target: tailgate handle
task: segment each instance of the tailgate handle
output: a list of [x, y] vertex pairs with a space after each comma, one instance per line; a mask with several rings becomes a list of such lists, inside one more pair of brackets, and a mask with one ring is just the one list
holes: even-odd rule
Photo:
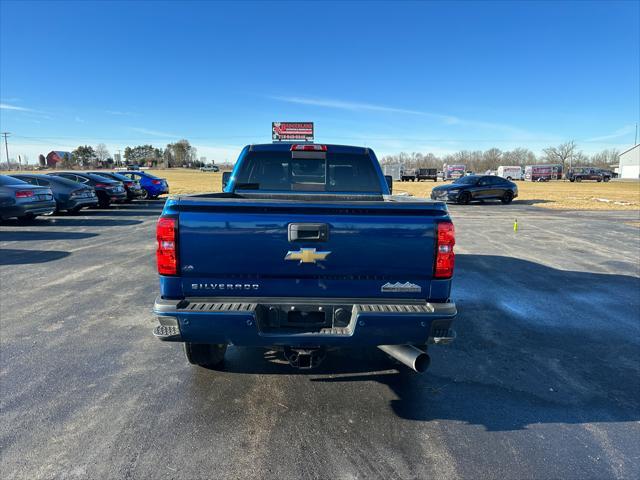
[[289, 242], [302, 241], [328, 241], [328, 224], [312, 223], [292, 223], [288, 225], [288, 238]]

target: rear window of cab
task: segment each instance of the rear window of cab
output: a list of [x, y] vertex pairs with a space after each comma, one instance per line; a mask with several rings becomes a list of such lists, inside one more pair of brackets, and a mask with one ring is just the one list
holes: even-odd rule
[[334, 153], [329, 152], [322, 158], [312, 155], [307, 158], [293, 158], [291, 152], [277, 151], [254, 151], [247, 154], [236, 177], [235, 189], [244, 190], [270, 191], [333, 192], [381, 193], [381, 187], [370, 156], [362, 154]]

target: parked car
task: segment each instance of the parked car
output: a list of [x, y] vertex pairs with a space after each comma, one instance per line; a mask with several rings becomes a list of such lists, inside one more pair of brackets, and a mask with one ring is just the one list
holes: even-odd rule
[[121, 203], [127, 200], [127, 195], [124, 187], [121, 182], [109, 179], [102, 176], [78, 172], [53, 172], [46, 175], [65, 178], [74, 182], [83, 184], [94, 189], [98, 198], [98, 203], [101, 208], [106, 208], [112, 203]]
[[416, 170], [416, 177], [417, 181], [426, 180], [432, 180], [437, 183], [438, 173], [437, 168], [420, 168]]
[[401, 169], [400, 176], [400, 178], [402, 182], [409, 181], [415, 181], [416, 179], [416, 169]]
[[49, 187], [32, 185], [19, 179], [4, 175], [0, 175], [0, 220], [11, 218], [15, 217], [19, 219], [31, 220], [40, 215], [48, 215], [53, 213], [56, 208], [56, 204], [53, 193]]
[[146, 172], [140, 171], [126, 171], [124, 172], [118, 172], [122, 175], [132, 180], [138, 181], [143, 189], [143, 194], [141, 198], [146, 199], [153, 199], [163, 194], [169, 193], [169, 187], [166, 179], [156, 177]]
[[56, 202], [56, 211], [65, 211], [73, 213], [77, 213], [83, 208], [90, 207], [94, 207], [98, 205], [98, 199], [94, 188], [90, 186], [72, 181], [65, 178], [39, 174], [22, 174], [12, 174], [11, 176], [33, 185], [48, 187], [52, 190], [53, 195]]
[[567, 173], [565, 178], [569, 179], [570, 182], [580, 182], [585, 180], [598, 181], [596, 182], [609, 181], [611, 176], [606, 176], [599, 169], [588, 167], [574, 167], [569, 169]]
[[431, 198], [437, 200], [455, 202], [463, 204], [467, 204], [476, 200], [498, 199], [507, 204], [518, 196], [518, 190], [516, 184], [499, 176], [485, 175], [470, 175], [459, 178], [450, 184], [432, 188]]
[[204, 172], [219, 172], [219, 167], [216, 165], [207, 165], [200, 168], [200, 170]]
[[111, 180], [120, 182], [124, 185], [126, 192], [128, 201], [131, 201], [137, 198], [140, 198], [144, 196], [144, 191], [140, 185], [139, 181], [131, 179], [121, 174], [122, 173], [112, 172], [95, 171], [89, 173], [102, 176]]
[[277, 143], [244, 147], [223, 193], [183, 195], [168, 199], [157, 224], [157, 266], [160, 277], [160, 293], [153, 306], [159, 322], [152, 333], [161, 340], [183, 342], [189, 363], [214, 367], [222, 362], [228, 344], [280, 349], [294, 368], [315, 368], [327, 350], [337, 347], [375, 346], [416, 371], [423, 371], [429, 363], [425, 344], [448, 344], [455, 336], [451, 328], [457, 309], [449, 297], [454, 266], [454, 229], [445, 204], [415, 199], [400, 201], [390, 198], [389, 179], [385, 177], [372, 149], [352, 146]]

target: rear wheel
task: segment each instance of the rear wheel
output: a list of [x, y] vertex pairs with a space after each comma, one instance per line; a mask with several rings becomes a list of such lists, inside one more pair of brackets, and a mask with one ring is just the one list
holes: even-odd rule
[[582, 181], [581, 177], [577, 177], [575, 180], [577, 181], [575, 182], [581, 182]]
[[222, 364], [227, 348], [227, 344], [200, 344], [187, 342], [183, 344], [184, 346], [184, 351], [188, 362], [193, 365], [197, 365], [205, 367], [216, 367]]
[[138, 198], [145, 200], [149, 198], [149, 194], [147, 190], [145, 189], [142, 190], [142, 195]]
[[513, 195], [511, 191], [506, 191], [501, 199], [501, 202], [504, 204], [510, 204], [513, 199]]
[[471, 194], [468, 192], [462, 192], [459, 196], [458, 198], [458, 202], [461, 204], [469, 204], [471, 200]]

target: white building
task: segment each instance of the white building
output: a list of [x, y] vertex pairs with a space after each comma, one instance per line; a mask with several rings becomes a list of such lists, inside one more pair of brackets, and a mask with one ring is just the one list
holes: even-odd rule
[[633, 147], [621, 153], [619, 157], [619, 178], [626, 179], [640, 179], [640, 144], [638, 144]]
[[382, 167], [384, 175], [388, 175], [392, 176], [393, 180], [396, 181], [400, 181], [401, 173], [402, 166], [399, 164], [383, 164]]

